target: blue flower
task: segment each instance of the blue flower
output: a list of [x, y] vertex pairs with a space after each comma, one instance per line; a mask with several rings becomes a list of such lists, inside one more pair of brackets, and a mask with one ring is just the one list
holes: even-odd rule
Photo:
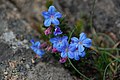
[[42, 56], [44, 53], [44, 51], [40, 49], [40, 42], [39, 41], [35, 42], [34, 40], [30, 40], [30, 41], [32, 44], [31, 48], [35, 53], [41, 57], [42, 57]]
[[79, 39], [75, 37], [72, 37], [71, 39], [72, 43], [76, 45], [75, 47], [78, 48], [79, 53], [83, 52], [85, 48], [85, 47], [90, 48], [92, 44], [92, 40], [88, 38], [87, 38], [85, 33], [81, 33], [79, 37]]
[[64, 37], [59, 37], [51, 38], [50, 41], [53, 45], [53, 48], [55, 48], [59, 51], [60, 51], [64, 48], [66, 44], [65, 41], [67, 41], [68, 37], [66, 36], [62, 36]]
[[76, 45], [74, 44], [70, 44], [69, 46], [68, 42], [65, 42], [65, 46], [62, 48], [61, 53], [61, 57], [64, 58], [69, 57], [67, 58], [78, 60], [81, 58], [79, 57], [84, 57], [86, 53], [84, 52], [86, 51], [81, 52], [80, 53], [78, 49], [74, 47]]
[[62, 34], [62, 32], [58, 26], [56, 26], [54, 33], [55, 36]]
[[63, 36], [63, 37], [52, 38], [50, 41], [53, 43], [53, 47], [57, 49], [61, 54], [61, 57], [64, 58], [69, 57], [67, 58], [73, 59], [74, 57], [74, 53], [71, 51], [74, 51], [74, 47], [71, 47], [74, 45], [69, 45], [68, 40], [67, 42], [68, 37], [67, 36]]
[[74, 53], [74, 58], [75, 60], [79, 60], [81, 58], [79, 57], [84, 57], [86, 53], [84, 52], [86, 51], [80, 52], [78, 51], [80, 50], [75, 50]]
[[62, 16], [63, 15], [59, 12], [56, 12], [56, 10], [54, 6], [50, 6], [48, 10], [48, 13], [47, 11], [43, 11], [42, 14], [42, 15], [45, 19], [44, 24], [46, 27], [50, 26], [51, 24], [58, 25], [60, 24], [59, 20], [56, 18], [61, 18]]
[[67, 58], [73, 59], [74, 57], [74, 52], [72, 52], [73, 50], [72, 46], [68, 44], [68, 41], [65, 41], [65, 46], [62, 48], [61, 53], [61, 57], [64, 58], [69, 57]]

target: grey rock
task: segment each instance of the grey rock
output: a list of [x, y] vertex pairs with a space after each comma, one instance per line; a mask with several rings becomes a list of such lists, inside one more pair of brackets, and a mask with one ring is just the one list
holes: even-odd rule
[[30, 65], [28, 64], [26, 64], [26, 68], [29, 69], [30, 69]]
[[[97, 32], [103, 32], [108, 33], [106, 32], [111, 32], [115, 34], [117, 37], [119, 41], [120, 39], [120, 27], [118, 27], [119, 25], [119, 23], [118, 23], [120, 19], [120, 0], [96, 0], [95, 8], [94, 13], [94, 28], [95, 28]], [[62, 12], [65, 12], [64, 15], [65, 13], [69, 21], [70, 25], [70, 26], [76, 23], [74, 22], [80, 19], [82, 15], [85, 15], [90, 16], [91, 8], [92, 8], [93, 0], [54, 0], [55, 2], [55, 4], [54, 4], [57, 8], [61, 9]]]
[[6, 31], [8, 26], [6, 23], [7, 22], [0, 19], [0, 35]]
[[[18, 3], [12, 1], [28, 1], [26, 0], [0, 0], [1, 3], [0, 8], [0, 61], [3, 61], [1, 62], [0, 63], [0, 80], [6, 80], [11, 79], [11, 80], [15, 79], [20, 80], [26, 80], [24, 79], [31, 80], [68, 80], [73, 80], [72, 76], [70, 76], [70, 73], [61, 67], [60, 66], [62, 65], [58, 64], [49, 64], [47, 60], [47, 65], [46, 62], [42, 62], [43, 59], [44, 61], [44, 56], [42, 60], [40, 59], [37, 60], [39, 61], [35, 64], [32, 64], [31, 61], [34, 57], [36, 54], [30, 49], [29, 48], [30, 43], [29, 42], [30, 39], [34, 38], [36, 38], [32, 35], [37, 34], [39, 34], [30, 27], [30, 23], [25, 20], [27, 18], [23, 16], [22, 16], [23, 14], [20, 10], [19, 12], [19, 8], [23, 9], [24, 7]], [[26, 3], [23, 3], [23, 5], [27, 7]], [[21, 62], [21, 61], [24, 57], [24, 62]], [[13, 63], [10, 66], [10, 62], [15, 62]], [[4, 70], [6, 70], [7, 71], [3, 74]], [[5, 74], [7, 74], [6, 72], [8, 72], [8, 75]], [[28, 2], [28, 4], [30, 0], [29, 1]], [[23, 11], [24, 13], [24, 10]], [[12, 66], [14, 67], [11, 67]]]
[[[47, 64], [41, 63], [39, 64], [33, 69], [35, 69], [35, 73], [34, 71], [30, 71], [28, 75], [29, 76], [29, 80], [34, 80], [32, 79], [36, 80], [40, 80], [38, 79], [45, 80], [73, 80], [72, 76], [70, 74], [66, 74], [64, 73], [69, 72], [67, 71], [61, 67], [59, 66], [60, 67], [56, 67], [48, 63]], [[47, 66], [44, 66], [45, 65]], [[64, 75], [61, 75], [62, 74]]]

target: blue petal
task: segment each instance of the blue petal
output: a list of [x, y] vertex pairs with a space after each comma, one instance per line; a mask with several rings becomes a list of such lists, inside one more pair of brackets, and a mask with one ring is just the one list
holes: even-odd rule
[[85, 51], [81, 52], [80, 56], [83, 57], [86, 55]]
[[65, 48], [65, 44], [63, 43], [57, 43], [56, 45], [56, 49], [59, 51], [63, 51]]
[[54, 35], [56, 36], [62, 34], [62, 32], [55, 32], [54, 30]]
[[56, 25], [53, 27], [58, 28], [58, 26]]
[[34, 48], [33, 51], [37, 54], [38, 49], [36, 48]]
[[45, 19], [44, 24], [46, 27], [50, 26], [51, 24], [51, 19]]
[[61, 56], [62, 58], [66, 58], [67, 57], [67, 53], [63, 52], [62, 51]]
[[29, 41], [32, 43], [33, 46], [35, 42], [33, 39]]
[[83, 41], [83, 45], [88, 48], [91, 47], [92, 43], [92, 40], [88, 38], [84, 40]]
[[79, 52], [83, 52], [84, 50], [84, 49], [83, 45], [79, 45], [78, 48]]
[[54, 15], [55, 18], [61, 18], [62, 16], [63, 15], [59, 12], [56, 12]]
[[50, 14], [54, 14], [56, 10], [54, 6], [50, 6], [48, 10], [48, 11]]
[[37, 50], [36, 54], [37, 54], [42, 57], [42, 56], [44, 53], [45, 52], [41, 50]]
[[78, 43], [78, 38], [74, 37], [72, 37], [71, 40], [73, 43]]
[[63, 41], [56, 44], [56, 49], [61, 52], [62, 50], [62, 52], [65, 51], [65, 50], [68, 46], [68, 42], [63, 40]]
[[40, 42], [38, 41], [36, 42], [35, 42], [34, 46], [36, 46], [36, 48], [40, 48]]
[[55, 36], [62, 34], [62, 32], [59, 27], [56, 27], [54, 33]]
[[53, 43], [53, 48], [56, 48], [57, 50], [57, 42]]
[[87, 38], [85, 33], [81, 33], [79, 39], [81, 41], [85, 40]]
[[41, 50], [41, 53], [42, 55], [45, 54], [44, 50]]
[[77, 51], [75, 52], [74, 53], [74, 58], [75, 60], [79, 60], [80, 58]]
[[63, 36], [62, 39], [63, 40], [67, 40], [69, 38], [67, 36]]
[[53, 24], [55, 25], [59, 25], [60, 24], [59, 20], [55, 19], [57, 18], [52, 18], [54, 19], [51, 19]]
[[71, 51], [75, 51], [76, 49], [76, 44], [75, 43], [71, 43], [69, 46], [69, 50]]
[[36, 47], [32, 46], [29, 47], [34, 51], [35, 48], [36, 50]]
[[50, 14], [48, 12], [44, 11], [43, 10], [42, 15], [45, 19], [50, 18]]
[[74, 57], [74, 53], [70, 51], [68, 53], [68, 57], [71, 59], [75, 58]]
[[64, 47], [68, 47], [68, 45], [69, 45], [67, 40], [62, 40], [62, 42], [64, 45]]
[[55, 37], [57, 38], [51, 38], [50, 41], [52, 43], [58, 42], [59, 38], [60, 37]]

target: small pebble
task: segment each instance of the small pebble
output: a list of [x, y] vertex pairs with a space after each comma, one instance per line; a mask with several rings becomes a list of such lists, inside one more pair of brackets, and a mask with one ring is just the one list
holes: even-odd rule
[[9, 73], [6, 71], [5, 70], [4, 75], [7, 75]]
[[34, 65], [35, 62], [34, 59], [31, 59], [31, 61]]
[[29, 69], [30, 69], [30, 65], [28, 64], [26, 64], [26, 68]]

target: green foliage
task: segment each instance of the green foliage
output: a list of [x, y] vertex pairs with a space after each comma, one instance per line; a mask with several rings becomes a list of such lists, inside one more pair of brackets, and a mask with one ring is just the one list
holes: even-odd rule
[[98, 70], [99, 70], [102, 75], [103, 75], [104, 70], [108, 63], [110, 62], [107, 54], [106, 54], [103, 52], [105, 51], [101, 52], [101, 55], [97, 58], [99, 59], [95, 60], [95, 65]]
[[84, 31], [84, 22], [82, 19], [80, 21], [79, 19], [76, 23], [76, 31], [73, 33], [77, 36], [79, 36], [80, 32]]
[[46, 7], [48, 8], [53, 4], [53, 0], [46, 0]]

